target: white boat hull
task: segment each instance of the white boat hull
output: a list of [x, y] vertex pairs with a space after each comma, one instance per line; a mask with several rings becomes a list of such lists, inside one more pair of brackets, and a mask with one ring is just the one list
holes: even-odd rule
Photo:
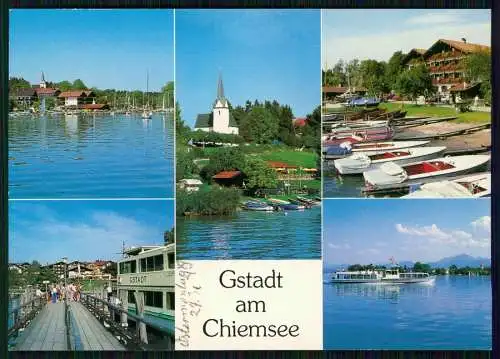
[[[372, 160], [368, 157], [377, 154], [361, 153], [361, 156], [355, 155], [334, 161], [334, 166], [341, 175], [348, 175], [361, 174], [366, 171], [378, 169], [383, 163], [392, 162], [402, 165], [408, 164], [419, 161], [423, 161], [433, 159], [439, 157], [445, 151], [446, 147], [443, 146], [439, 147], [428, 147], [408, 149], [409, 155], [405, 156], [379, 159], [377, 160]], [[398, 151], [389, 151], [393, 153]]]
[[[438, 178], [452, 177], [473, 172], [486, 165], [490, 159], [490, 155], [466, 155], [464, 156], [448, 157], [436, 159], [428, 162], [437, 163], [441, 162], [449, 164], [449, 168], [428, 172], [424, 172], [413, 174], [408, 174], [406, 169], [412, 166], [420, 165], [427, 161], [420, 161], [408, 164], [402, 167], [390, 162], [383, 165], [387, 166], [388, 171], [382, 166], [377, 169], [364, 172], [363, 174], [367, 187], [371, 187], [379, 189], [389, 188], [396, 185], [421, 183], [430, 180], [434, 181]], [[391, 168], [388, 167], [389, 163]]]

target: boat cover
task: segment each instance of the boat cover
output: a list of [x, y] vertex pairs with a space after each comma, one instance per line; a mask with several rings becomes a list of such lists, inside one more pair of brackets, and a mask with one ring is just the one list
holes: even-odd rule
[[404, 173], [404, 169], [400, 166], [393, 162], [386, 162], [379, 167], [381, 171], [391, 176], [396, 176], [400, 174]]
[[340, 146], [342, 145], [337, 145], [339, 146], [328, 146], [326, 150], [326, 155], [335, 156], [342, 156], [351, 154], [352, 150], [352, 148], [345, 148]]

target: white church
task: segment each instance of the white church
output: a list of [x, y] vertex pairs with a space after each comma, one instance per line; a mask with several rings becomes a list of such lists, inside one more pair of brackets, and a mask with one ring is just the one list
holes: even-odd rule
[[217, 92], [217, 97], [213, 106], [212, 112], [207, 114], [198, 114], [195, 125], [195, 130], [201, 130], [207, 132], [213, 132], [225, 134], [238, 134], [239, 130], [236, 121], [232, 115], [229, 108], [227, 99], [225, 98], [223, 84], [221, 74], [219, 77]]

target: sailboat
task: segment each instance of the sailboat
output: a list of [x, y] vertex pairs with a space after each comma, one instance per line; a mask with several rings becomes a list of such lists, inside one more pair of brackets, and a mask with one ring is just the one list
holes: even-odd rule
[[151, 119], [152, 117], [152, 113], [150, 110], [149, 112], [147, 111], [149, 108], [149, 72], [147, 74], [147, 86], [146, 95], [148, 96], [147, 101], [148, 101], [146, 107], [143, 108], [142, 118], [145, 119]]

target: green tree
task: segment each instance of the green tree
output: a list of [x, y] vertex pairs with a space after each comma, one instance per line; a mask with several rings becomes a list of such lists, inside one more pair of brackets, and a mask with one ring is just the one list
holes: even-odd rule
[[388, 92], [388, 87], [385, 81], [385, 63], [374, 60], [363, 60], [360, 64], [360, 68], [359, 70], [362, 78], [363, 84], [367, 89], [369, 93], [373, 95], [380, 95], [384, 93]]
[[415, 272], [419, 272], [430, 273], [432, 270], [429, 264], [422, 263], [420, 262], [416, 262], [413, 267], [413, 271]]
[[199, 173], [199, 169], [197, 165], [196, 165], [194, 161], [195, 157], [192, 151], [183, 150], [177, 151], [176, 158], [176, 181], [187, 178], [191, 178]]
[[469, 55], [465, 61], [465, 79], [470, 82], [481, 82], [480, 92], [481, 96], [486, 100], [491, 102], [491, 79], [492, 75], [491, 64], [491, 53], [488, 51], [484, 51]]
[[72, 85], [72, 89], [77, 90], [84, 90], [88, 88], [86, 86], [81, 79], [75, 79]]
[[266, 161], [256, 158], [248, 158], [243, 168], [243, 172], [246, 178], [245, 183], [246, 188], [253, 192], [261, 188], [272, 188], [276, 186], [277, 182], [277, 175], [275, 171], [267, 165]]
[[243, 138], [249, 142], [253, 142], [262, 144], [269, 143], [278, 138], [279, 126], [279, 119], [273, 116], [271, 112], [265, 108], [259, 105], [257, 100], [249, 113], [245, 117], [243, 121], [240, 125], [240, 133]]
[[387, 63], [385, 70], [385, 81], [387, 85], [390, 90], [394, 90], [396, 87], [397, 80], [400, 74], [404, 69], [403, 60], [405, 56], [401, 51], [395, 51]]
[[346, 74], [346, 68], [345, 70], [346, 65], [343, 60], [339, 60], [332, 68], [325, 71], [323, 71], [323, 86], [342, 86], [346, 85], [347, 81]]
[[201, 177], [207, 181], [210, 182], [213, 176], [217, 173], [221, 171], [228, 170], [241, 170], [244, 168], [245, 160], [245, 156], [239, 149], [235, 148], [222, 148], [212, 153], [209, 158], [209, 163], [204, 167], [202, 169], [200, 173]]
[[397, 91], [404, 96], [416, 101], [419, 96], [428, 94], [432, 93], [434, 89], [432, 85], [432, 79], [427, 68], [423, 65], [418, 65], [408, 70], [401, 72], [397, 79], [396, 86]]
[[116, 278], [117, 276], [117, 263], [113, 262], [108, 266], [105, 267], [102, 272], [105, 274], [110, 274], [111, 276]]
[[21, 77], [10, 77], [9, 79], [8, 86], [10, 91], [25, 88], [31, 88], [31, 84], [28, 81]]
[[165, 106], [167, 107], [171, 107], [174, 102], [174, 82], [172, 81], [168, 81], [161, 89], [161, 94], [166, 96], [165, 97]]
[[57, 83], [56, 86], [60, 91], [68, 91], [72, 90], [72, 86], [74, 86], [70, 82], [65, 80]]

